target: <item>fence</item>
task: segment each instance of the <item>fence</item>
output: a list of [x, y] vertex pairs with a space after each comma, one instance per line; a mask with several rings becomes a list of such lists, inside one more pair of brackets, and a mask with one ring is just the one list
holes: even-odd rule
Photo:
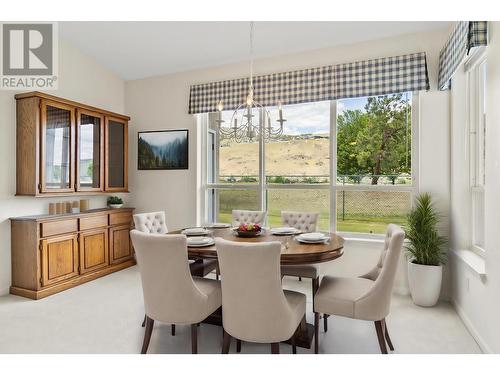
[[[407, 212], [411, 209], [411, 193], [407, 191], [343, 190], [339, 189], [336, 194], [337, 220], [337, 229], [346, 231], [383, 233], [388, 223], [404, 224]], [[282, 189], [278, 186], [267, 187], [265, 197], [269, 223], [273, 225], [279, 225], [282, 210], [320, 212], [320, 228], [325, 230], [329, 228], [330, 204], [330, 189], [310, 189], [306, 187], [297, 189]], [[231, 210], [236, 209], [260, 210], [257, 190], [240, 190], [227, 188], [218, 190], [219, 214], [219, 219], [225, 219], [230, 217]], [[266, 176], [267, 184], [323, 184], [328, 183], [328, 176]], [[343, 181], [342, 185], [348, 185], [348, 181], [357, 181], [362, 185], [369, 185], [366, 181], [371, 181], [372, 176], [339, 176], [337, 180]], [[381, 175], [378, 180], [382, 184], [390, 184], [403, 181], [408, 181], [408, 176], [399, 175], [394, 178]], [[236, 177], [250, 177], [248, 176], [230, 176], [232, 183], [251, 183]], [[252, 176], [257, 183], [256, 176]]]

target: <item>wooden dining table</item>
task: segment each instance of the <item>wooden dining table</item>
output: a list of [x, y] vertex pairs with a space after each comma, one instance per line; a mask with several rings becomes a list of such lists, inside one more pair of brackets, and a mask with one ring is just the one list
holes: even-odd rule
[[[322, 232], [329, 237], [329, 240], [323, 243], [315, 244], [308, 244], [299, 242], [295, 237], [297, 235], [276, 235], [271, 233], [268, 229], [263, 231], [259, 236], [250, 238], [240, 237], [230, 228], [213, 228], [207, 227], [209, 234], [205, 236], [216, 238], [222, 238], [230, 241], [251, 243], [266, 242], [272, 242], [276, 241], [281, 243], [281, 265], [298, 265], [313, 264], [327, 262], [337, 259], [343, 255], [343, 251], [344, 239], [334, 233]], [[314, 326], [308, 323], [304, 319], [298, 334], [295, 338], [295, 342], [297, 346], [310, 349], [314, 335]], [[190, 259], [217, 259], [217, 253], [215, 245], [201, 247], [188, 247], [188, 255]], [[202, 323], [222, 325], [222, 310], [220, 309], [215, 312]], [[182, 229], [171, 233], [181, 233]]]
[[[259, 236], [250, 238], [240, 237], [230, 228], [225, 228], [219, 229], [206, 227], [209, 231], [209, 236], [215, 238], [219, 237], [223, 239], [238, 242], [254, 243], [263, 242], [271, 242], [276, 241], [282, 243], [281, 258], [281, 265], [301, 265], [327, 262], [339, 258], [343, 253], [344, 239], [334, 233], [322, 232], [330, 238], [326, 243], [312, 244], [301, 243], [295, 239], [296, 235], [276, 235], [271, 233], [270, 230], [265, 230]], [[202, 247], [188, 247], [188, 255], [193, 258], [210, 259], [217, 259], [217, 254], [215, 245]], [[181, 230], [171, 233], [181, 233]]]

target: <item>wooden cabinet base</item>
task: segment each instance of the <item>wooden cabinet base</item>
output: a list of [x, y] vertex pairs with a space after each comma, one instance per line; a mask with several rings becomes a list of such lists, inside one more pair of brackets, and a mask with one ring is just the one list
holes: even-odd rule
[[127, 268], [136, 264], [135, 260], [131, 259], [122, 263], [116, 264], [103, 269], [92, 272], [61, 282], [56, 285], [36, 291], [13, 286], [10, 287], [10, 293], [16, 295], [32, 299], [37, 300], [76, 286], [93, 280], [108, 274]]

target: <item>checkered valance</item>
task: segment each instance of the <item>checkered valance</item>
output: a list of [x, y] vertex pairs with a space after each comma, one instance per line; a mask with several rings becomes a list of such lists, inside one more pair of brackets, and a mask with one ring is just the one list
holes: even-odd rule
[[[408, 91], [429, 90], [425, 52], [413, 54], [342, 64], [260, 76], [254, 78], [254, 100], [265, 106], [274, 106], [280, 102], [284, 105], [363, 96], [371, 96]], [[189, 114], [216, 112], [218, 101], [222, 101], [225, 110], [234, 110], [244, 101], [248, 93], [248, 78], [239, 79], [192, 85], [190, 91]]]
[[362, 61], [358, 62], [341, 64], [335, 66], [335, 99], [358, 97], [381, 95], [411, 91], [429, 90], [430, 89], [427, 71], [426, 56], [424, 52], [399, 56]]
[[439, 60], [439, 69], [438, 86], [440, 90], [445, 90], [450, 88], [450, 81], [453, 75], [466, 56], [469, 52], [471, 48], [484, 45], [487, 45], [487, 21], [462, 21], [456, 23], [454, 29], [440, 53]]

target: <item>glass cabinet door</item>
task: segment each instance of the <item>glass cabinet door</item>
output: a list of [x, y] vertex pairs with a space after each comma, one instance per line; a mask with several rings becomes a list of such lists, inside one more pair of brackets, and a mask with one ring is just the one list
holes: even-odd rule
[[104, 147], [104, 120], [103, 116], [96, 113], [79, 109], [77, 111], [77, 169], [76, 185], [78, 191], [102, 191], [104, 175], [103, 161], [104, 157], [103, 153]]
[[118, 118], [106, 117], [106, 165], [105, 167], [106, 191], [127, 191], [128, 187], [127, 180], [127, 158], [128, 138], [127, 121]]
[[42, 101], [41, 106], [42, 125], [41, 128], [41, 181], [40, 188], [41, 192], [59, 192], [74, 191], [74, 179], [73, 175], [74, 171], [74, 108], [61, 104], [48, 101]]

